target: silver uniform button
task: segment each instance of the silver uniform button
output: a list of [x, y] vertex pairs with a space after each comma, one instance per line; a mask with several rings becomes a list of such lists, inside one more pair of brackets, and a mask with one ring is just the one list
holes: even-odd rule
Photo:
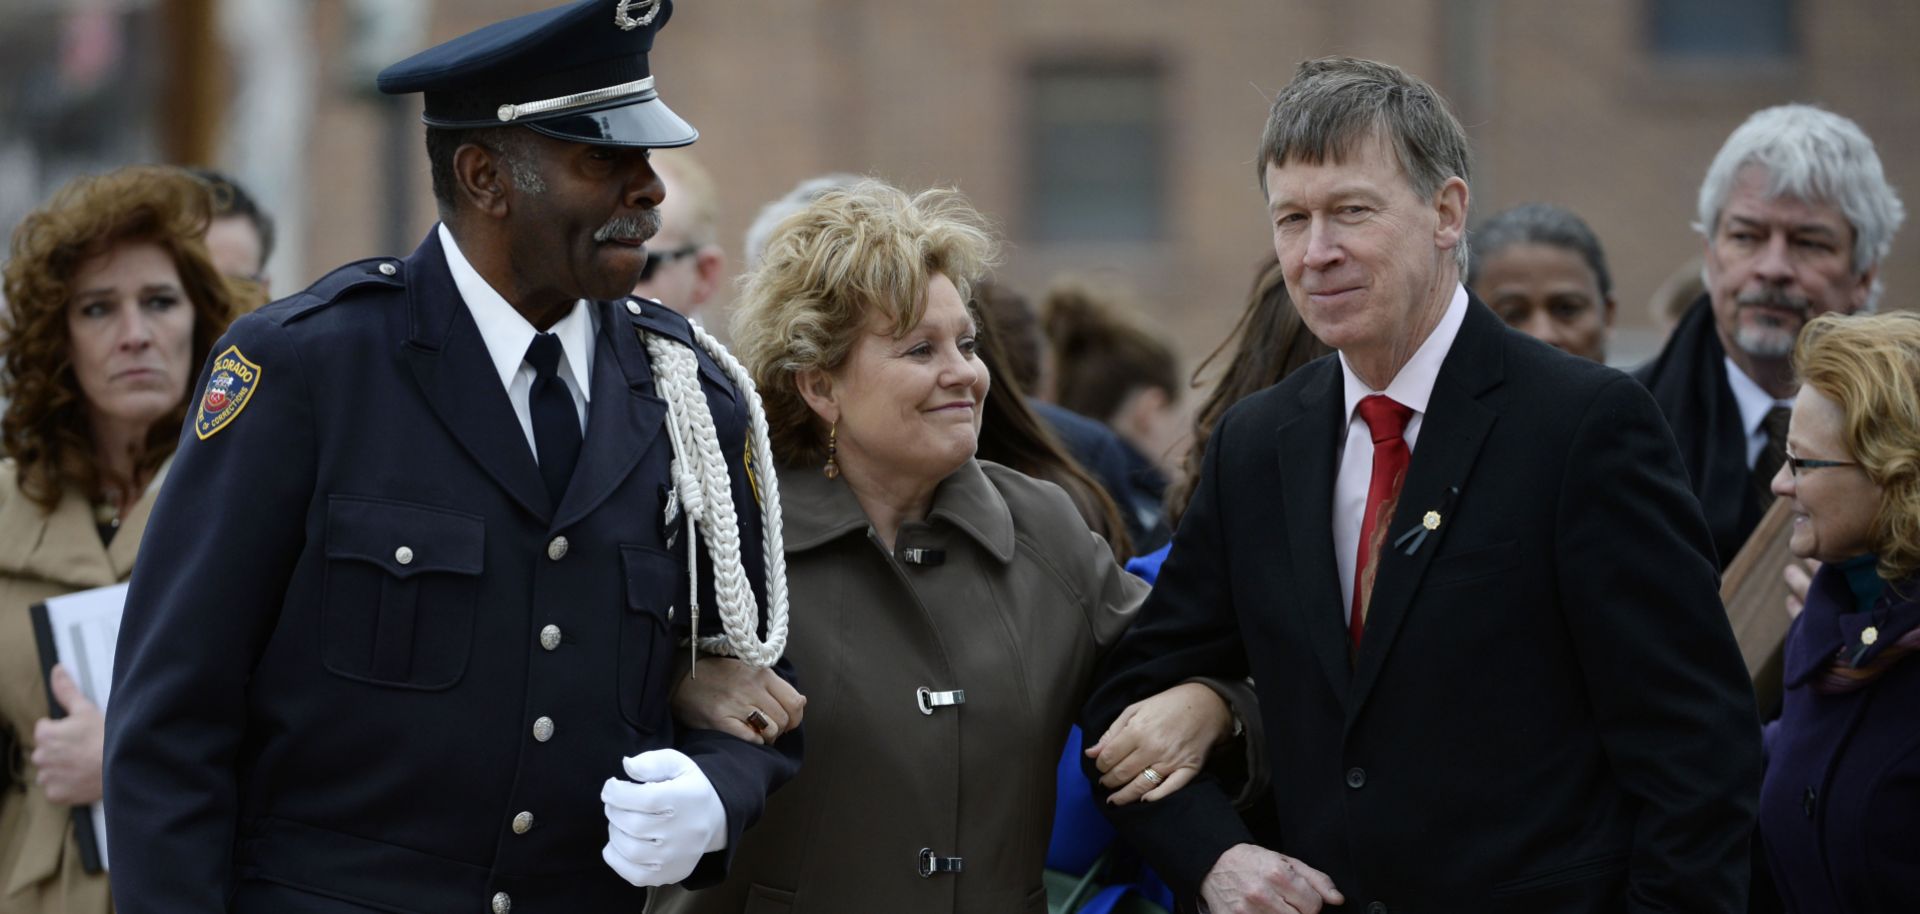
[[554, 733], [555, 725], [553, 720], [545, 715], [535, 719], [532, 730], [533, 737], [538, 741], [543, 743], [549, 741]]
[[381, 262], [378, 267], [379, 272], [387, 276], [393, 276], [397, 274], [397, 268], [392, 262]]
[[404, 546], [397, 548], [394, 554], [395, 561], [401, 565], [408, 565], [413, 562], [415, 555], [413, 550], [410, 547]]
[[543, 649], [550, 651], [556, 650], [561, 642], [561, 629], [556, 625], [549, 624], [543, 627], [539, 635], [539, 642]]
[[567, 554], [570, 544], [566, 536], [556, 536], [549, 543], [547, 547], [547, 555], [550, 560], [559, 561]]
[[491, 903], [491, 911], [495, 914], [509, 914], [511, 907], [511, 898], [506, 892], [497, 892], [492, 896]]
[[626, 302], [626, 307], [630, 314], [637, 315], [642, 313], [642, 305], [637, 301], [630, 299]]
[[515, 834], [524, 834], [530, 830], [534, 822], [534, 815], [529, 811], [522, 811], [516, 815], [512, 821], [512, 829]]

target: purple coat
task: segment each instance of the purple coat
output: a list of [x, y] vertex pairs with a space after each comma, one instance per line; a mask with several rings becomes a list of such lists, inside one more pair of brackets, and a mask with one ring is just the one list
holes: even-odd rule
[[1920, 912], [1920, 656], [1908, 655], [1858, 691], [1822, 695], [1814, 689], [1830, 659], [1843, 649], [1851, 655], [1862, 645], [1861, 633], [1870, 623], [1878, 630], [1874, 643], [1857, 662], [1863, 666], [1920, 623], [1920, 576], [1887, 586], [1870, 613], [1853, 612], [1855, 600], [1840, 570], [1829, 565], [1815, 576], [1804, 611], [1787, 636], [1785, 659], [1786, 695], [1782, 717], [1767, 730], [1767, 768], [1762, 788], [1759, 822], [1771, 869], [1787, 909], [1802, 914], [1833, 912]]

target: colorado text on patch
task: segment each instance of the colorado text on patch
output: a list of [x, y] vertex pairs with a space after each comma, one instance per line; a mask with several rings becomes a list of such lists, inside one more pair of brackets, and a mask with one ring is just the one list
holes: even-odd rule
[[194, 430], [200, 440], [206, 440], [230, 424], [246, 406], [260, 381], [262, 370], [259, 365], [247, 359], [236, 346], [230, 346], [215, 358], [207, 384], [196, 411]]

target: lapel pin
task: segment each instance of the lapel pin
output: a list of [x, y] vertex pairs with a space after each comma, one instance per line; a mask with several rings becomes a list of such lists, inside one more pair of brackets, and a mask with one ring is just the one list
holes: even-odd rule
[[1852, 652], [1848, 661], [1849, 665], [1857, 669], [1865, 660], [1872, 647], [1878, 641], [1878, 632], [1876, 626], [1869, 626], [1860, 631], [1859, 644]]
[[1443, 495], [1442, 502], [1439, 508], [1425, 512], [1420, 524], [1408, 529], [1393, 542], [1393, 547], [1402, 551], [1406, 555], [1411, 556], [1417, 553], [1424, 544], [1429, 534], [1438, 530], [1442, 522], [1442, 512], [1450, 511], [1459, 493], [1458, 487], [1449, 487]]

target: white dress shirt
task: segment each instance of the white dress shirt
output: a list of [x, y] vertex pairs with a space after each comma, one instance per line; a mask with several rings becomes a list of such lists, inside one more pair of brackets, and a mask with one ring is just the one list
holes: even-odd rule
[[1371, 479], [1374, 448], [1369, 426], [1356, 415], [1360, 400], [1374, 394], [1383, 394], [1414, 411], [1402, 435], [1412, 455], [1440, 368], [1466, 316], [1469, 301], [1465, 288], [1459, 285], [1438, 324], [1384, 390], [1375, 391], [1355, 374], [1343, 353], [1339, 357], [1344, 383], [1346, 435], [1337, 457], [1332, 523], [1336, 560], [1342, 594], [1343, 619], [1350, 619], [1353, 605], [1358, 546]]
[[[538, 458], [531, 421], [530, 390], [537, 371], [524, 358], [538, 330], [505, 300], [470, 264], [443, 223], [437, 229], [454, 283], [469, 309], [529, 445]], [[582, 381], [591, 377], [595, 327], [595, 317], [589, 304], [583, 299], [548, 331], [558, 336], [564, 353], [556, 372], [573, 398], [584, 437], [591, 386]]]
[[1794, 398], [1776, 399], [1740, 369], [1730, 357], [1723, 356], [1730, 387], [1736, 401], [1747, 440], [1746, 463], [1752, 470], [1767, 443], [1764, 420], [1773, 407], [1779, 406], [1792, 409]]

